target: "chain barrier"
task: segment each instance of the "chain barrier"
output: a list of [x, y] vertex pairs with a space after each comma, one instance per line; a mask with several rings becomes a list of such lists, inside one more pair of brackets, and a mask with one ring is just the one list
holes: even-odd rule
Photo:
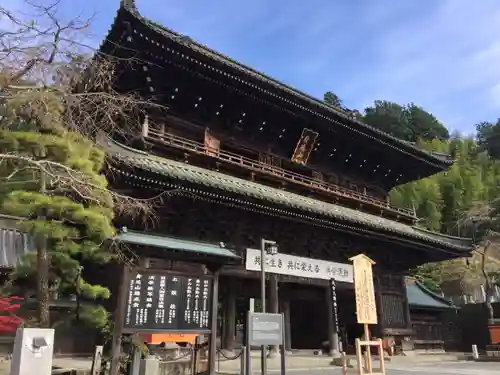
[[223, 357], [227, 360], [235, 360], [239, 358], [240, 358], [243, 353], [243, 352], [241, 349], [239, 353], [233, 356], [228, 356], [225, 354], [223, 349], [217, 349], [217, 353], [220, 354], [218, 355]]

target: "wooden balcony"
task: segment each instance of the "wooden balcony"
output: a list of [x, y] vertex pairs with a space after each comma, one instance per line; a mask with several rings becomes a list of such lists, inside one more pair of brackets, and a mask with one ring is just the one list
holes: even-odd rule
[[150, 128], [143, 132], [143, 135], [146, 140], [165, 145], [169, 147], [217, 159], [220, 162], [226, 163], [250, 170], [250, 171], [276, 177], [282, 180], [319, 192], [325, 193], [338, 199], [345, 199], [358, 202], [362, 205], [370, 206], [373, 209], [379, 209], [381, 214], [388, 213], [388, 216], [400, 216], [414, 221], [418, 218], [413, 210], [395, 207], [384, 201], [371, 196], [323, 181], [306, 176], [236, 154], [229, 151], [208, 149], [203, 143], [181, 137], [165, 132]]

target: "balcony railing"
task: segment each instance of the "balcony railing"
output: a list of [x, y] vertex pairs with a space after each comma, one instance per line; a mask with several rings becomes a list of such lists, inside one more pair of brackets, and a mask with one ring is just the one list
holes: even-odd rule
[[171, 147], [184, 150], [198, 154], [213, 157], [227, 163], [243, 167], [255, 172], [265, 173], [314, 190], [328, 193], [340, 198], [355, 200], [365, 204], [401, 215], [413, 219], [417, 219], [413, 210], [395, 207], [384, 201], [334, 184], [309, 177], [245, 157], [228, 151], [208, 149], [203, 143], [188, 139], [168, 133], [149, 128], [144, 134], [145, 138], [163, 143]]

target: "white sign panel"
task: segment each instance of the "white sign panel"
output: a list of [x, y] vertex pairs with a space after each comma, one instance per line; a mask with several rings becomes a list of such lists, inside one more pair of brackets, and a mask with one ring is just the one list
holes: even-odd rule
[[[266, 254], [266, 259], [265, 272], [318, 279], [329, 280], [334, 279], [341, 282], [353, 283], [354, 279], [353, 274], [353, 266], [349, 264], [345, 264], [314, 259], [279, 253], [275, 255], [270, 255]], [[246, 256], [246, 270], [257, 271], [261, 271], [261, 251], [254, 249], [247, 249]]]

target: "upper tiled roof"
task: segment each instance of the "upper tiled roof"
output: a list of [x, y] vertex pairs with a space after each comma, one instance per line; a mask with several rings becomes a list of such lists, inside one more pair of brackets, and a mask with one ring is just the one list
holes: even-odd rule
[[242, 196], [249, 197], [275, 205], [294, 209], [311, 215], [334, 220], [336, 225], [343, 227], [342, 222], [353, 223], [359, 226], [358, 230], [363, 231], [362, 227], [366, 227], [376, 231], [383, 232], [389, 236], [412, 239], [446, 249], [450, 249], [460, 253], [472, 250], [472, 240], [442, 235], [381, 217], [333, 204], [267, 186], [210, 170], [156, 156], [118, 144], [107, 137], [103, 136], [99, 141], [105, 149], [109, 156], [131, 166], [158, 174], [180, 182], [186, 182]]
[[[337, 121], [327, 116], [325, 118], [336, 124], [350, 129], [367, 137], [378, 141], [403, 153], [410, 155], [438, 168], [445, 169], [454, 162], [450, 158], [434, 154], [421, 149], [410, 143], [406, 142], [366, 124], [356, 119], [348, 114], [329, 105], [320, 100], [281, 82], [265, 74], [243, 64], [208, 47], [170, 29], [154, 22], [142, 16], [137, 9], [134, 0], [122, 0], [120, 10], [127, 12], [134, 18], [162, 36], [175, 42], [218, 63], [222, 64], [258, 81], [272, 86], [276, 89], [297, 99], [297, 103], [284, 99], [291, 104], [309, 112], [314, 112], [317, 108], [326, 113], [343, 119], [343, 121]], [[252, 85], [252, 84], [238, 78], [241, 83]], [[300, 100], [304, 105], [300, 104]]]

